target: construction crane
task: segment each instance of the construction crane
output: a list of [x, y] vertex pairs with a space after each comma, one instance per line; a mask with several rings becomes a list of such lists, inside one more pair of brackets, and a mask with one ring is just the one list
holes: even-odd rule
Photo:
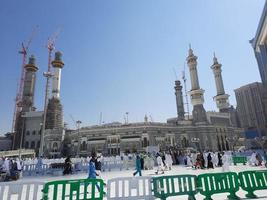
[[32, 31], [30, 36], [27, 42], [22, 42], [21, 47], [21, 49], [18, 53], [22, 55], [22, 62], [20, 79], [19, 84], [18, 84], [16, 93], [14, 110], [12, 126], [12, 133], [14, 132], [16, 120], [17, 117], [19, 112], [20, 112], [23, 105], [22, 99], [24, 82], [25, 75], [25, 71], [24, 67], [26, 64], [28, 52], [29, 47], [36, 33], [38, 26], [36, 26]]
[[182, 77], [184, 84], [184, 88], [185, 96], [184, 94], [186, 102], [185, 105], [186, 103], [186, 107], [187, 111], [186, 109], [187, 117], [188, 121], [189, 119], [190, 112], [189, 108], [189, 104], [187, 90], [187, 86], [186, 82], [187, 80], [185, 74], [185, 62], [184, 65], [184, 70], [182, 72]]
[[48, 72], [52, 71], [51, 70], [51, 65], [52, 53], [54, 49], [55, 51], [55, 42], [59, 35], [61, 31], [61, 30], [62, 29], [58, 28], [55, 33], [51, 35], [48, 39], [46, 47], [48, 50]]
[[44, 135], [46, 124], [46, 119], [48, 103], [48, 99], [50, 95], [50, 80], [53, 76], [54, 75], [51, 72], [52, 51], [53, 52], [55, 48], [55, 42], [60, 32], [60, 29], [58, 29], [52, 36], [48, 38], [48, 43], [47, 41], [46, 47], [48, 50], [48, 68], [47, 72], [44, 72], [43, 74], [46, 79], [45, 92], [44, 108], [43, 119], [43, 125], [41, 131], [41, 139], [39, 153], [42, 157], [43, 153], [44, 139]]

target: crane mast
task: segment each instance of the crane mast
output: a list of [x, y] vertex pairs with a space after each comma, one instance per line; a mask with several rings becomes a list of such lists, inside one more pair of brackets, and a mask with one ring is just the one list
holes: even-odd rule
[[24, 67], [26, 64], [28, 52], [29, 47], [36, 33], [38, 26], [36, 26], [32, 31], [32, 32], [27, 42], [26, 43], [22, 42], [21, 46], [21, 50], [19, 52], [22, 56], [21, 74], [20, 77], [19, 84], [18, 84], [16, 93], [14, 109], [13, 119], [11, 131], [12, 133], [15, 131], [16, 121], [17, 117], [21, 111], [23, 106], [22, 98], [23, 94], [24, 81], [25, 77], [25, 71]]

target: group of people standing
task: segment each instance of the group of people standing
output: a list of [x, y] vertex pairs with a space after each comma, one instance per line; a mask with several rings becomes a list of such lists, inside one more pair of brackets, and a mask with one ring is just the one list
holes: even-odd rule
[[0, 158], [0, 173], [2, 181], [18, 180], [21, 176], [22, 167], [22, 163], [19, 158]]
[[186, 156], [185, 165], [191, 167], [195, 169], [213, 169], [216, 167], [223, 167], [223, 171], [229, 171], [229, 166], [231, 162], [231, 153], [229, 152], [206, 152], [202, 153], [193, 153], [189, 154]]

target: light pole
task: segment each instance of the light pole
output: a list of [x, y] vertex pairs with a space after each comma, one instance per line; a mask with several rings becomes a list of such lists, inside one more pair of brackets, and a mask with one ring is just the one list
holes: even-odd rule
[[76, 125], [78, 132], [77, 133], [78, 143], [77, 150], [77, 154], [76, 152], [77, 156], [78, 156], [80, 152], [80, 134], [79, 136], [80, 128], [80, 124], [82, 123], [79, 119], [77, 122], [76, 120]]
[[46, 77], [46, 81], [45, 94], [44, 111], [43, 115], [43, 119], [41, 133], [41, 139], [39, 152], [39, 156], [43, 156], [44, 137], [44, 133], [46, 124], [47, 105], [49, 89], [49, 81], [52, 76], [53, 78], [53, 74], [52, 73], [48, 71], [43, 73], [44, 77]]
[[126, 114], [126, 124], [128, 124], [128, 118], [129, 112], [124, 113]]

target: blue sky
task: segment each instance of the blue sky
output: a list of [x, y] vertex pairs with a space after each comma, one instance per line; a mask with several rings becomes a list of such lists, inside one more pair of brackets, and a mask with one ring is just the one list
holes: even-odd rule
[[[205, 91], [205, 110], [217, 110], [212, 98], [216, 93], [213, 75], [210, 68], [214, 50], [222, 66], [225, 89], [230, 96], [231, 104], [236, 105], [235, 98], [233, 90], [245, 84], [260, 80], [259, 74], [255, 58], [249, 40], [254, 37], [264, 4], [264, 0], [154, 0], [81, 0], [77, 1], [55, 0], [38, 1], [34, 0], [0, 0], [0, 52], [1, 62], [0, 85], [1, 94], [0, 101], [0, 134], [11, 130], [15, 94], [18, 80], [20, 75], [22, 59], [18, 52], [22, 41], [27, 40], [33, 28], [38, 25], [39, 29], [30, 47], [30, 54], [35, 54], [39, 68], [36, 89], [35, 103], [38, 110], [42, 110], [43, 106], [45, 81], [41, 74], [47, 69], [47, 52], [45, 45], [48, 37], [59, 28], [62, 30], [56, 42], [56, 49], [62, 51], [65, 64], [62, 73], [62, 88], [61, 97], [64, 108], [64, 119], [70, 127], [74, 127], [70, 114], [77, 120], [81, 120], [84, 125], [99, 124], [99, 116], [102, 111], [104, 122], [123, 121], [124, 112], [129, 112], [129, 121], [143, 121], [145, 114], [151, 115], [154, 121], [163, 121], [176, 115], [176, 109], [174, 91], [174, 84], [175, 76], [173, 71], [174, 67], [180, 79], [188, 50], [188, 44], [191, 43], [194, 52], [198, 57], [198, 68], [200, 84]], [[187, 87], [190, 88], [190, 80]], [[188, 76], [188, 67], [186, 71]]]

